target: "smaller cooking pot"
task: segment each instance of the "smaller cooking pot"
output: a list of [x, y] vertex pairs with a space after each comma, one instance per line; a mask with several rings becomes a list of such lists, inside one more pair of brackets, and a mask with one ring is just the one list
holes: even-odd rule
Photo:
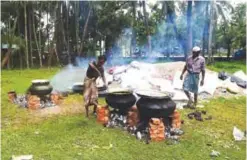
[[50, 94], [53, 88], [50, 84], [49, 80], [41, 79], [40, 80], [36, 79], [38, 80], [33, 80], [32, 83], [33, 84], [29, 87], [28, 92], [29, 92], [33, 95], [44, 96]]
[[116, 91], [112, 92], [108, 92], [108, 93], [105, 99], [107, 104], [113, 108], [118, 109], [120, 112], [125, 113], [127, 112], [129, 108], [130, 108], [134, 105], [136, 101], [136, 97], [131, 93], [133, 92], [127, 91]]
[[[73, 87], [72, 88], [73, 92], [76, 93], [83, 93], [84, 89], [84, 83], [74, 83]], [[98, 91], [105, 91], [107, 89], [106, 86], [104, 86], [98, 87], [97, 85]]]

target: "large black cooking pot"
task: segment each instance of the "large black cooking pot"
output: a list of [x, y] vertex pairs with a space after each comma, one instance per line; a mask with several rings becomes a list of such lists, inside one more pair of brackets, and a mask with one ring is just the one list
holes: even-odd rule
[[115, 109], [117, 109], [122, 113], [126, 113], [130, 107], [131, 108], [134, 105], [136, 101], [136, 97], [131, 93], [133, 92], [125, 91], [117, 91], [113, 92], [110, 92], [107, 94], [105, 99], [107, 104], [111, 107]]
[[137, 102], [136, 104], [140, 114], [141, 119], [158, 118], [162, 118], [170, 116], [174, 111], [176, 109], [176, 105], [169, 96], [158, 95], [152, 94], [146, 94], [138, 93], [137, 91], [137, 95], [141, 97]]
[[33, 80], [32, 83], [33, 84], [29, 87], [28, 92], [32, 94], [33, 95], [44, 96], [50, 94], [53, 88], [50, 84], [49, 80]]
[[[76, 93], [83, 93], [84, 89], [84, 84], [82, 83], [75, 83], [72, 88], [73, 92]], [[106, 89], [106, 87], [104, 86], [100, 87], [96, 87], [98, 88], [98, 91], [105, 91]]]

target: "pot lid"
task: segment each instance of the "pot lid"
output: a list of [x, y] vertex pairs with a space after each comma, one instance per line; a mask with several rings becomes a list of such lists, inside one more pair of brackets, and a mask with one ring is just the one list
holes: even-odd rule
[[33, 82], [31, 83], [46, 83], [50, 81], [46, 79], [36, 79], [31, 81]]
[[136, 94], [141, 97], [144, 97], [157, 98], [159, 99], [168, 98], [169, 96], [167, 93], [159, 91], [149, 90], [139, 90], [135, 91]]

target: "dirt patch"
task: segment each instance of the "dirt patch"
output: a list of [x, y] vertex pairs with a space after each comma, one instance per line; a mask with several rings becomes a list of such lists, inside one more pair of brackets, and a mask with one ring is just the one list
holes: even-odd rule
[[70, 104], [62, 102], [62, 103], [53, 107], [49, 107], [33, 111], [32, 110], [32, 114], [33, 116], [42, 117], [48, 117], [54, 115], [68, 115], [73, 114], [84, 113], [84, 108], [82, 103], [76, 101], [71, 103]]

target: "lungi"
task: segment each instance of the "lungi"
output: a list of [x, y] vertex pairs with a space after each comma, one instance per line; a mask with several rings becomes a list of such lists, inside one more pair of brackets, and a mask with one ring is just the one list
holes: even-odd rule
[[188, 72], [184, 80], [183, 87], [184, 90], [187, 91], [194, 93], [198, 93], [199, 76], [199, 74], [197, 73], [192, 73]]
[[85, 77], [84, 82], [84, 94], [83, 92], [84, 100], [84, 104], [87, 105], [93, 105], [98, 103], [98, 90], [96, 84], [96, 80], [95, 78], [91, 79], [87, 77]]

